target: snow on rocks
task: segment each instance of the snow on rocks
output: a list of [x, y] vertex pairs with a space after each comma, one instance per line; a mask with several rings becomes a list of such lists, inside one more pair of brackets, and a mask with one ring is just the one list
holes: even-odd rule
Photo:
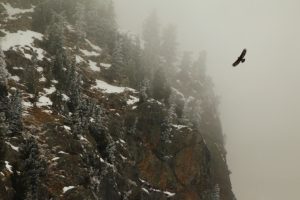
[[75, 188], [75, 186], [67, 186], [63, 188], [63, 193], [65, 193], [70, 190]]
[[46, 79], [43, 74], [42, 77], [38, 80], [41, 82], [46, 82]]
[[68, 126], [65, 125], [63, 126], [65, 130], [71, 131], [71, 128]]
[[82, 62], [84, 62], [84, 60], [81, 56], [77, 55], [76, 54], [75, 59], [76, 63], [78, 64]]
[[93, 44], [88, 40], [86, 38], [86, 41], [91, 47], [92, 48], [96, 51], [102, 52], [101, 51], [103, 50], [98, 46]]
[[15, 80], [13, 81], [19, 82], [20, 80], [21, 79], [17, 76], [10, 76], [10, 79]]
[[30, 102], [24, 101], [23, 99], [22, 104], [23, 108], [25, 108], [25, 109], [33, 107], [33, 104]]
[[51, 160], [51, 161], [55, 161], [60, 159], [60, 157], [56, 157], [52, 159]]
[[84, 54], [84, 55], [88, 57], [94, 56], [98, 56], [101, 54], [94, 51], [90, 51], [82, 49], [79, 50]]
[[100, 63], [100, 66], [104, 67], [105, 69], [109, 69], [111, 66], [111, 64], [105, 63]]
[[47, 95], [53, 94], [56, 90], [57, 89], [53, 86], [52, 86], [48, 89], [49, 88], [44, 88], [44, 92], [45, 91]]
[[43, 72], [43, 68], [41, 67], [37, 67], [37, 71], [39, 72]]
[[7, 170], [11, 173], [13, 173], [12, 168], [12, 167], [7, 160], [6, 162], [5, 160], [5, 166]]
[[134, 92], [135, 92], [135, 90], [131, 88], [125, 87], [120, 87], [112, 85], [109, 84], [101, 80], [96, 80], [96, 85], [91, 88], [93, 89], [97, 89], [101, 90], [105, 93], [122, 93], [126, 91], [127, 90]]
[[19, 151], [19, 147], [17, 147], [8, 142], [4, 142], [8, 145], [14, 150], [18, 152]]
[[187, 128], [187, 126], [183, 125], [172, 124], [172, 128], [173, 127], [179, 130], [183, 128]]
[[[31, 55], [24, 53], [24, 49], [30, 50], [31, 48], [32, 50], [37, 52], [37, 58], [41, 61], [44, 57], [45, 51], [42, 49], [33, 46], [33, 43], [35, 39], [41, 40], [43, 39], [43, 35], [39, 33], [29, 30], [23, 31], [19, 30], [18, 32], [12, 33], [8, 32], [4, 30], [0, 30], [6, 34], [1, 40], [1, 42], [2, 50], [6, 51], [10, 49], [10, 48], [17, 49], [21, 50], [26, 58], [31, 59]], [[24, 48], [19, 48], [19, 47], [23, 47]]]
[[97, 63], [90, 60], [89, 61], [89, 65], [91, 69], [92, 70], [98, 72], [100, 72], [100, 68], [98, 66], [97, 68]]
[[135, 97], [130, 95], [130, 99], [127, 100], [127, 104], [130, 105], [132, 105], [138, 102], [139, 102], [139, 98]]
[[142, 189], [145, 193], [149, 194], [149, 192], [146, 188], [142, 188]]
[[59, 151], [58, 153], [61, 154], [69, 155], [69, 154], [63, 151]]
[[33, 12], [35, 7], [33, 6], [29, 9], [24, 9], [16, 8], [12, 7], [9, 3], [2, 3], [2, 5], [6, 10], [7, 16], [8, 14], [8, 19], [17, 19], [17, 15], [30, 12]]
[[65, 94], [62, 94], [62, 100], [65, 101], [69, 101], [70, 97]]
[[39, 107], [46, 106], [51, 106], [53, 104], [51, 100], [49, 100], [51, 99], [45, 96], [41, 96], [40, 98], [39, 96], [38, 102], [35, 104]]
[[13, 67], [14, 70], [24, 70], [24, 68], [22, 67]]

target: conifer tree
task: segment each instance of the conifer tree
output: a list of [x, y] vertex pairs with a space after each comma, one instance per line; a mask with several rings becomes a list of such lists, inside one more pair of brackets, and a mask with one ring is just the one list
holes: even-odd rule
[[172, 135], [172, 127], [173, 121], [176, 117], [175, 110], [175, 105], [173, 104], [168, 108], [167, 115], [165, 117], [164, 121], [162, 125], [161, 141], [164, 143], [171, 143]]
[[172, 67], [175, 61], [176, 61], [177, 45], [177, 41], [176, 29], [174, 25], [168, 25], [163, 31], [161, 49], [161, 54], [165, 61], [168, 68], [169, 68], [168, 71], [171, 72], [172, 72], [173, 68]]
[[85, 6], [82, 1], [78, 1], [76, 5], [75, 12], [75, 24], [77, 39], [77, 43], [76, 47], [78, 48], [78, 42], [83, 40], [86, 36], [86, 30], [85, 32], [86, 24], [85, 14], [86, 12]]
[[36, 200], [40, 199], [40, 192], [41, 182], [40, 178], [45, 174], [45, 168], [43, 163], [39, 156], [39, 150], [38, 146], [35, 141], [36, 140], [32, 137], [25, 141], [25, 143], [20, 147], [21, 157], [24, 161], [22, 165], [22, 171], [21, 175], [22, 183], [25, 189], [25, 197], [24, 199]]
[[211, 195], [212, 199], [213, 200], [220, 200], [220, 188], [218, 184], [216, 184]]
[[54, 55], [57, 54], [57, 51], [61, 51], [62, 48], [63, 50], [64, 42], [65, 23], [65, 19], [62, 14], [58, 14], [54, 12], [52, 15], [51, 23], [50, 24], [47, 29], [47, 33], [46, 36], [47, 36], [46, 40], [47, 48], [50, 53]]
[[19, 90], [17, 90], [10, 98], [10, 107], [8, 115], [9, 128], [9, 132], [12, 136], [16, 134], [20, 134], [23, 128], [22, 119], [22, 96]]
[[8, 93], [7, 90], [7, 79], [9, 76], [9, 74], [6, 68], [5, 56], [0, 46], [0, 97], [3, 98], [1, 97], [6, 97]]
[[150, 81], [148, 79], [144, 79], [142, 83], [140, 84], [139, 91], [139, 102], [142, 103], [146, 101], [149, 97], [150, 91]]
[[159, 24], [157, 15], [155, 11], [153, 11], [148, 17], [145, 21], [143, 27], [143, 38], [145, 42], [145, 50], [148, 56], [153, 59], [158, 59], [160, 43], [160, 37]]
[[160, 68], [161, 69], [158, 69], [154, 75], [152, 82], [152, 97], [155, 99], [159, 101], [163, 101], [164, 103], [168, 104], [168, 100], [171, 93], [171, 89], [169, 84], [168, 83], [164, 73], [164, 70]]
[[112, 65], [110, 69], [110, 73], [109, 77], [111, 81], [115, 80], [119, 80], [122, 78], [122, 74], [124, 74], [124, 56], [123, 52], [122, 41], [121, 39], [118, 39], [116, 43], [114, 50], [113, 48], [112, 61]]
[[5, 115], [5, 113], [1, 112], [0, 115], [0, 171], [1, 171], [4, 165], [4, 156], [6, 151], [5, 140], [5, 136], [7, 135], [8, 127], [5, 121], [6, 120]]
[[37, 54], [38, 53], [34, 52], [32, 57], [31, 60], [32, 64], [28, 66], [28, 68], [25, 73], [26, 81], [25, 85], [27, 86], [27, 90], [34, 95], [33, 99], [35, 103], [38, 99], [39, 85], [40, 74], [37, 69], [38, 66], [37, 61]]

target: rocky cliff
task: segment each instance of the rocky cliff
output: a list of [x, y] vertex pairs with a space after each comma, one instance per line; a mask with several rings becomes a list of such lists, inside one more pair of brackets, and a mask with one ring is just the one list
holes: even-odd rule
[[[152, 73], [146, 58], [151, 53], [139, 46], [133, 36], [126, 36], [118, 31], [113, 19], [109, 12], [113, 7], [108, 0], [97, 4], [94, 0], [80, 1], [5, 0], [0, 0], [0, 30], [2, 54], [1, 75], [8, 71], [7, 76], [1, 76], [0, 137], [0, 200], [39, 199], [70, 199], [101, 199], [106, 200], [133, 199], [215, 200], [213, 199], [231, 200], [235, 198], [232, 192], [221, 125], [217, 109], [217, 99], [213, 91], [213, 83], [202, 68], [206, 65], [204, 56], [198, 61], [186, 68], [177, 68], [166, 73], [166, 86], [160, 73]], [[164, 67], [167, 63], [161, 58], [157, 65]], [[125, 66], [124, 61], [130, 56], [135, 57], [130, 59]], [[91, 21], [93, 14], [98, 17]], [[135, 58], [140, 55], [139, 63]], [[119, 58], [122, 54], [122, 63]], [[143, 78], [139, 79], [141, 73]]]

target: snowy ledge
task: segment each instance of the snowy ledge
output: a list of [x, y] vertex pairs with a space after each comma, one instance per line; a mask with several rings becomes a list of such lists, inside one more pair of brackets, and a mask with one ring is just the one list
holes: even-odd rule
[[96, 86], [93, 86], [92, 89], [97, 89], [101, 90], [105, 93], [122, 93], [126, 91], [126, 90], [128, 91], [135, 92], [135, 90], [131, 88], [126, 87], [122, 87], [111, 85], [101, 80], [96, 80]]

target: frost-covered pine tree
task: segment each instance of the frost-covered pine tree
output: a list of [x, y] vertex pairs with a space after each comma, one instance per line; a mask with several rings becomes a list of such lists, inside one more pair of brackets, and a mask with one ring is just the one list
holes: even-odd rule
[[162, 101], [167, 104], [168, 102], [169, 97], [171, 93], [171, 89], [169, 84], [166, 78], [164, 70], [160, 68], [160, 69], [157, 70], [154, 75], [151, 86], [152, 93], [152, 97], [157, 100], [160, 101]]
[[211, 199], [214, 200], [220, 200], [220, 188], [218, 184], [216, 184], [211, 195]]
[[25, 72], [26, 81], [25, 84], [27, 87], [28, 92], [34, 95], [33, 99], [35, 103], [38, 99], [39, 85], [39, 80], [41, 75], [39, 71], [38, 70], [38, 65], [37, 60], [38, 62], [37, 56], [37, 52], [34, 52], [31, 59], [31, 64], [28, 66], [26, 71]]
[[115, 80], [119, 80], [119, 82], [121, 78], [124, 73], [124, 65], [125, 65], [124, 61], [124, 57], [122, 43], [122, 39], [120, 38], [116, 41], [115, 46], [114, 50], [113, 48], [112, 59], [112, 65], [110, 69], [109, 79], [112, 81]]
[[55, 55], [57, 51], [62, 49], [64, 44], [64, 40], [65, 24], [65, 19], [63, 15], [53, 12], [51, 22], [47, 29], [46, 34], [47, 49], [51, 54]]
[[5, 135], [7, 135], [7, 133], [8, 127], [6, 122], [4, 121], [6, 120], [5, 113], [1, 112], [0, 115], [0, 171], [1, 171], [4, 165], [4, 155], [6, 150], [5, 139]]
[[190, 96], [186, 101], [185, 103], [184, 110], [184, 117], [193, 125], [197, 127], [198, 127], [201, 125], [202, 113], [203, 115], [202, 101], [193, 97]]
[[163, 31], [161, 49], [161, 54], [164, 59], [165, 59], [166, 65], [170, 68], [169, 71], [173, 70], [171, 67], [176, 60], [177, 50], [177, 43], [176, 27], [173, 25], [168, 25]]
[[9, 132], [12, 136], [16, 134], [20, 134], [23, 128], [22, 119], [22, 95], [20, 91], [18, 89], [10, 98], [10, 108], [8, 113], [9, 131]]
[[82, 130], [81, 126], [82, 126], [79, 114], [79, 110], [76, 110], [76, 111], [72, 113], [71, 120], [72, 124], [71, 127], [71, 131], [72, 133], [74, 138], [77, 139], [78, 139], [78, 136], [82, 134]]
[[161, 139], [163, 143], [171, 143], [172, 135], [172, 127], [173, 121], [176, 117], [175, 110], [175, 106], [173, 103], [169, 108], [166, 116], [162, 125], [162, 130], [163, 128], [161, 135]]
[[68, 103], [70, 112], [73, 112], [78, 109], [80, 109], [82, 101], [81, 92], [81, 78], [79, 74], [75, 74], [73, 78], [72, 76], [71, 83], [71, 87], [69, 91], [66, 91], [69, 93], [67, 93], [70, 98]]
[[160, 40], [160, 28], [158, 18], [156, 11], [153, 11], [148, 17], [145, 21], [143, 27], [143, 38], [145, 42], [145, 50], [148, 55], [152, 58], [157, 58], [158, 54], [159, 56]]
[[7, 96], [7, 79], [9, 76], [9, 74], [6, 68], [5, 56], [0, 46], [0, 94], [1, 98], [3, 96]]
[[78, 1], [76, 5], [74, 17], [75, 17], [75, 25], [77, 38], [76, 43], [76, 47], [79, 48], [78, 46], [79, 42], [83, 40], [86, 36], [86, 21], [85, 17], [86, 9], [84, 3], [80, 1]]
[[140, 85], [139, 92], [139, 102], [142, 103], [146, 101], [149, 97], [150, 89], [150, 81], [148, 79], [144, 79]]
[[27, 139], [24, 144], [20, 147], [21, 156], [24, 161], [21, 167], [21, 174], [22, 184], [24, 188], [25, 192], [24, 197], [25, 200], [36, 200], [41, 199], [40, 195], [41, 195], [40, 191], [41, 183], [40, 178], [44, 175], [45, 171], [45, 169], [41, 159], [40, 159], [38, 146], [34, 138], [30, 137], [32, 138]]
[[63, 102], [62, 91], [59, 89], [57, 89], [51, 96], [52, 104], [52, 108], [55, 112], [60, 113], [61, 113], [62, 110], [63, 112]]

